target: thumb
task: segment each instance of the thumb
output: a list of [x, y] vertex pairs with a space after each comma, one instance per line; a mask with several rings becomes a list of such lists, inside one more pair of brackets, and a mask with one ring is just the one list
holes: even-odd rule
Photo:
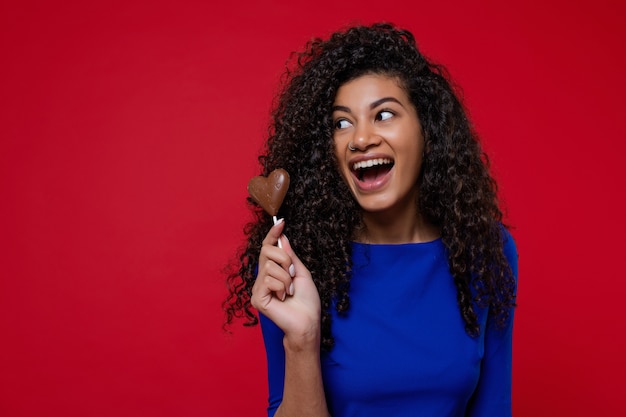
[[272, 226], [265, 238], [263, 242], [264, 244], [268, 244], [274, 246], [278, 243], [280, 237], [284, 229], [285, 225], [284, 219], [281, 218]]

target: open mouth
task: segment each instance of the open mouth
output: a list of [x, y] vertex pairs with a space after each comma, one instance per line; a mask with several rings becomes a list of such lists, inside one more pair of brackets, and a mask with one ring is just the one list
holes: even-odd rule
[[394, 164], [394, 161], [388, 158], [376, 158], [357, 162], [352, 165], [351, 169], [355, 177], [361, 182], [374, 182], [385, 176], [390, 171]]

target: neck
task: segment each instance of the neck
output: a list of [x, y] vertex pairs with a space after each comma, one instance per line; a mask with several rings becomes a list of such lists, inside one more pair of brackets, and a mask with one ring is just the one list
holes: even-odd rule
[[413, 210], [406, 210], [402, 213], [363, 213], [363, 228], [358, 231], [356, 235], [356, 240], [363, 243], [386, 244], [416, 243], [429, 242], [439, 238], [440, 232], [438, 228], [426, 221], [418, 211], [416, 206]]

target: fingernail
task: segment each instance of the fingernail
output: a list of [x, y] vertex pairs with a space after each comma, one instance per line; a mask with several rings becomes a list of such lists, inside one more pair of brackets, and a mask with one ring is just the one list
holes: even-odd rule
[[289, 267], [289, 272], [291, 277], [294, 277], [295, 275], [295, 268], [293, 264], [292, 263]]
[[287, 294], [285, 293], [283, 293], [283, 295], [281, 299], [281, 301], [285, 301], [286, 297]]
[[294, 285], [292, 282], [289, 288], [289, 294], [293, 296], [294, 292]]
[[284, 218], [281, 218], [277, 220], [274, 224], [274, 225], [278, 225], [282, 223], [284, 220]]

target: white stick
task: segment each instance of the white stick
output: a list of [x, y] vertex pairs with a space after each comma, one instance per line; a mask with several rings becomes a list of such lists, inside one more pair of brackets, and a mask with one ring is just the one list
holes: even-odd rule
[[[276, 216], [273, 216], [273, 222], [275, 226], [278, 222], [278, 220]], [[279, 236], [278, 243], [278, 247], [282, 249], [282, 244]]]

